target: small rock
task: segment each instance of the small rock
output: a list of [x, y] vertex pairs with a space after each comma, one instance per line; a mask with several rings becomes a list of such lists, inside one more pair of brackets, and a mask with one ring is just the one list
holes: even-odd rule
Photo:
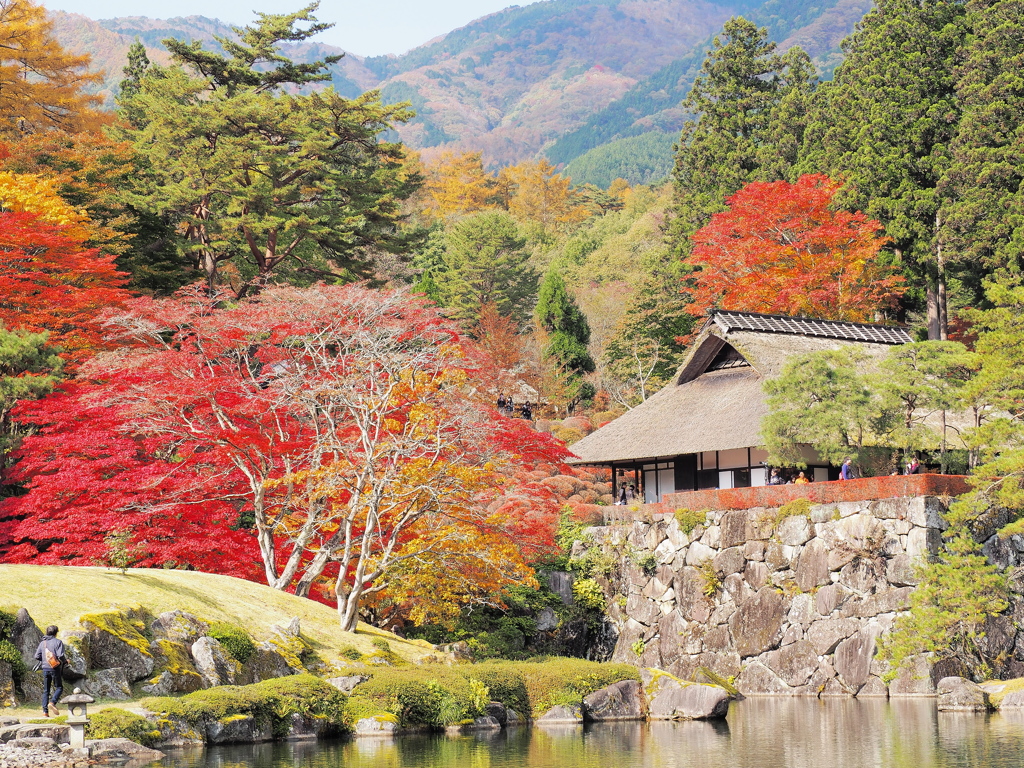
[[686, 720], [724, 718], [727, 713], [731, 697], [728, 692], [717, 686], [695, 683], [685, 683], [664, 675], [656, 680], [657, 690], [650, 696], [649, 707], [649, 715], [652, 720]]
[[583, 723], [583, 713], [582, 706], [574, 704], [572, 705], [562, 705], [553, 707], [536, 720], [537, 724], [552, 724]]
[[398, 732], [398, 724], [379, 716], [375, 716], [362, 719], [356, 722], [353, 735], [362, 737], [369, 736], [379, 736], [392, 737]]
[[485, 714], [490, 717], [493, 717], [501, 726], [505, 726], [508, 721], [508, 710], [502, 702], [492, 701], [485, 706]]
[[143, 746], [125, 738], [111, 738], [107, 739], [86, 740], [85, 744], [94, 760], [124, 760], [151, 761], [159, 759], [165, 756], [163, 752]]
[[206, 728], [207, 742], [214, 744], [243, 743], [255, 743], [268, 741], [273, 738], [269, 724], [261, 724], [251, 715], [244, 715], [239, 714], [228, 716], [216, 721], [208, 722]]
[[359, 685], [369, 679], [369, 675], [351, 675], [349, 676], [330, 678], [326, 681], [343, 693], [349, 694]]
[[25, 749], [37, 752], [59, 752], [60, 750], [54, 740], [46, 737], [27, 737], [12, 740], [9, 744], [15, 748]]
[[960, 677], [951, 676], [942, 678], [938, 683], [936, 688], [938, 695], [938, 711], [957, 711], [984, 712], [991, 708], [988, 695], [978, 684]]

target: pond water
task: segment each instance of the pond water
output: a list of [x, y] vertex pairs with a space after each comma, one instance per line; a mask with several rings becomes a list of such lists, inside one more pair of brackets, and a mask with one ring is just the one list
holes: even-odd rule
[[632, 723], [518, 729], [457, 737], [418, 735], [392, 740], [364, 739], [323, 743], [286, 743], [174, 751], [165, 760], [152, 765], [167, 768], [539, 768], [1004, 768], [1024, 766], [1024, 711], [985, 715], [937, 712], [934, 699], [893, 701], [749, 699], [733, 703], [726, 722]]

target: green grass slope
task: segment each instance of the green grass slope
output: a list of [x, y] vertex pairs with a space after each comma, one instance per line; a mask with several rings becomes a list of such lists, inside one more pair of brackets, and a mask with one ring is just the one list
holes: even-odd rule
[[330, 607], [258, 584], [226, 576], [177, 570], [131, 569], [125, 574], [99, 567], [0, 565], [0, 607], [9, 610], [26, 607], [39, 628], [56, 623], [62, 630], [72, 628], [80, 615], [116, 605], [142, 605], [154, 614], [177, 609], [189, 612], [207, 621], [225, 621], [244, 627], [258, 640], [269, 636], [273, 624], [286, 626], [293, 617], [299, 616], [302, 634], [326, 661], [337, 661], [342, 647], [354, 647], [366, 654], [374, 653], [373, 638], [385, 637], [398, 655], [415, 661], [431, 653], [431, 646], [421, 641], [406, 641], [388, 632], [363, 624], [355, 634], [339, 630], [336, 612]]

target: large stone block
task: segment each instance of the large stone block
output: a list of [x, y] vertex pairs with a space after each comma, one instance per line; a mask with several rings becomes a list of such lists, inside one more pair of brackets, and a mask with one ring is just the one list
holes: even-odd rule
[[937, 683], [936, 690], [938, 697], [938, 711], [957, 711], [984, 712], [991, 708], [988, 695], [978, 684], [960, 677], [952, 676], [943, 678]]
[[900, 553], [887, 560], [885, 578], [888, 583], [893, 586], [916, 586], [919, 582], [914, 562], [912, 558], [905, 553]]
[[796, 569], [796, 584], [803, 592], [809, 592], [815, 588], [829, 583], [828, 551], [823, 541], [817, 537], [810, 540], [803, 549], [799, 556]]
[[826, 655], [834, 652], [839, 643], [851, 636], [858, 631], [861, 625], [857, 620], [850, 618], [832, 618], [817, 621], [811, 624], [806, 633], [806, 638], [812, 645], [818, 655]]
[[207, 741], [212, 744], [251, 743], [270, 741], [273, 737], [270, 724], [257, 720], [253, 715], [237, 714], [208, 722], [206, 726], [206, 733]]
[[805, 515], [792, 515], [783, 519], [778, 525], [777, 536], [785, 546], [800, 546], [807, 542], [813, 535], [814, 528], [809, 518]]
[[687, 619], [693, 621], [707, 621], [711, 614], [711, 607], [708, 599], [703, 593], [705, 582], [703, 578], [695, 568], [685, 567], [678, 573], [674, 583], [675, 598], [678, 608]]
[[776, 695], [782, 695], [791, 696], [796, 694], [795, 690], [784, 682], [761, 661], [753, 661], [745, 666], [736, 679], [736, 687], [743, 696]]
[[727, 548], [743, 544], [749, 539], [747, 527], [748, 519], [748, 512], [744, 510], [736, 510], [724, 513], [720, 523], [720, 546]]
[[753, 590], [758, 590], [767, 583], [770, 574], [768, 568], [763, 562], [757, 561], [749, 561], [744, 571], [744, 579]]
[[10, 640], [15, 647], [19, 651], [26, 666], [31, 669], [35, 662], [34, 655], [44, 636], [42, 631], [38, 628], [25, 608], [21, 608], [17, 611], [15, 623], [12, 629]]
[[936, 554], [941, 546], [941, 534], [936, 528], [928, 528], [914, 527], [907, 536], [906, 554], [913, 558], [927, 558]]
[[879, 629], [873, 626], [868, 626], [861, 629], [857, 633], [838, 644], [834, 653], [834, 666], [838, 675], [846, 685], [857, 690], [867, 682], [869, 675], [872, 661], [876, 648], [876, 639]]
[[89, 668], [99, 670], [122, 668], [130, 681], [142, 680], [153, 674], [155, 662], [149, 648], [149, 641], [142, 635], [137, 621], [125, 611], [110, 609], [84, 615], [78, 621], [88, 633]]
[[896, 677], [889, 685], [889, 697], [927, 697], [934, 696], [936, 691], [931, 666], [925, 655], [922, 654], [906, 659], [900, 668]]
[[782, 638], [782, 621], [787, 609], [783, 596], [773, 588], [764, 587], [753, 596], [741, 604], [730, 618], [729, 623], [733, 645], [742, 657], [755, 656], [776, 646]]
[[603, 721], [643, 720], [645, 712], [641, 684], [634, 680], [625, 680], [611, 685], [594, 692], [584, 698], [583, 715], [586, 720]]
[[[168, 693], [187, 693], [202, 689], [205, 683], [195, 666], [189, 652], [189, 648], [185, 643], [162, 638], [153, 641], [150, 645], [150, 650], [155, 662], [155, 667], [158, 673], [147, 685], [151, 687], [169, 688]], [[148, 689], [144, 685], [142, 689], [151, 695], [164, 695]]]
[[722, 718], [726, 716], [731, 695], [719, 686], [685, 682], [657, 670], [645, 669], [641, 671], [643, 688], [647, 695], [649, 717], [653, 720], [685, 720]]
[[687, 566], [697, 566], [705, 561], [713, 558], [716, 554], [716, 550], [700, 542], [694, 542], [688, 548], [685, 561]]
[[551, 708], [536, 720], [537, 724], [544, 725], [579, 724], [583, 722], [583, 709], [581, 705], [573, 704], [568, 705], [559, 705]]
[[713, 564], [717, 572], [725, 576], [741, 572], [745, 564], [742, 547], [734, 546], [723, 550], [713, 558]]
[[818, 655], [811, 643], [805, 640], [800, 640], [790, 645], [766, 654], [765, 663], [778, 677], [788, 685], [794, 687], [802, 686], [808, 683], [819, 668]]
[[131, 691], [129, 678], [126, 670], [122, 668], [100, 669], [90, 673], [88, 677], [79, 684], [84, 692], [96, 698], [108, 698], [118, 700], [131, 700]]
[[879, 585], [884, 586], [884, 561], [880, 562], [878, 560], [860, 557], [845, 565], [840, 571], [839, 583], [852, 591], [864, 594], [872, 593]]

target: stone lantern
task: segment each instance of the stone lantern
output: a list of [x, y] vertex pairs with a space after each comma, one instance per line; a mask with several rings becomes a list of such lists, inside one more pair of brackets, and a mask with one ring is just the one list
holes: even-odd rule
[[66, 722], [70, 729], [70, 747], [80, 749], [85, 748], [85, 727], [89, 721], [87, 715], [87, 705], [96, 701], [91, 696], [82, 693], [80, 688], [75, 688], [73, 694], [65, 698], [62, 703], [68, 706], [68, 714]]

